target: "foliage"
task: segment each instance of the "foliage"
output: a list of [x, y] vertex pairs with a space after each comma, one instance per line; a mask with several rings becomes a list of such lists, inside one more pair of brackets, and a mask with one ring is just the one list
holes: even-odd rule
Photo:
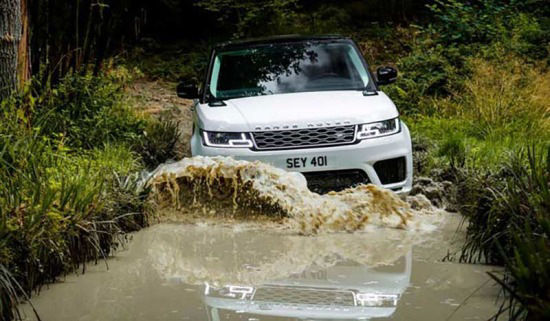
[[[56, 149], [52, 144], [37, 137], [4, 137], [0, 144], [2, 150], [0, 172], [0, 235], [2, 235], [3, 251], [0, 262], [10, 270], [15, 278], [27, 292], [45, 282], [53, 282], [58, 274], [66, 273], [91, 259], [97, 260], [108, 256], [112, 247], [120, 243], [120, 236], [123, 231], [119, 223], [119, 217], [132, 212], [137, 218], [142, 214], [143, 200], [133, 197], [134, 190], [126, 190], [116, 184], [114, 178], [123, 175], [128, 175], [137, 168], [130, 153], [109, 148], [89, 157], [72, 155]], [[130, 209], [129, 205], [121, 206], [121, 196], [134, 200], [133, 211], [118, 211]], [[131, 156], [132, 159], [112, 159], [112, 155], [105, 157], [105, 153]], [[143, 225], [143, 217], [136, 221]]]
[[421, 35], [421, 29], [417, 26], [400, 26], [390, 27], [384, 24], [374, 23], [363, 29], [354, 29], [348, 33], [357, 43], [364, 56], [371, 67], [390, 65], [394, 64], [408, 55], [412, 50], [416, 49], [417, 38]]
[[120, 68], [109, 71], [95, 77], [90, 71], [83, 74], [68, 74], [62, 78], [58, 86], [52, 88], [40, 89], [37, 105], [33, 107], [33, 125], [40, 129], [40, 133], [51, 138], [58, 138], [66, 145], [72, 148], [84, 148], [88, 149], [106, 143], [118, 141], [131, 142], [141, 135], [145, 126], [145, 121], [130, 110], [124, 98], [124, 86], [131, 78], [130, 71]]
[[20, 292], [20, 286], [7, 269], [4, 265], [0, 264], [0, 319], [3, 320], [21, 319], [21, 315], [17, 309], [12, 308], [18, 304], [17, 299]]
[[456, 169], [465, 165], [466, 157], [466, 148], [464, 144], [464, 138], [458, 133], [454, 133], [445, 139], [447, 140], [442, 141], [440, 147], [439, 151], [439, 155], [447, 158], [449, 162], [451, 169]]
[[467, 48], [470, 53], [480, 50], [489, 49], [487, 54], [491, 55], [491, 48], [485, 46], [496, 42], [505, 45], [508, 51], [517, 54], [521, 54], [533, 59], [545, 59], [549, 56], [548, 44], [550, 40], [548, 33], [548, 28], [543, 19], [544, 15], [537, 16], [532, 14], [532, 9], [537, 9], [541, 2], [536, 0], [532, 2], [511, 0], [484, 0], [468, 2], [453, 0], [436, 0], [434, 4], [428, 6], [434, 15], [435, 21], [425, 29], [437, 42], [446, 46]]
[[[452, 181], [459, 193], [460, 211], [468, 217], [467, 241], [461, 254], [462, 261], [505, 265], [504, 276], [492, 275], [501, 285], [507, 296], [496, 319], [503, 314], [514, 320], [546, 320], [550, 306], [548, 266], [550, 249], [548, 240], [550, 163], [547, 151], [550, 145], [550, 77], [548, 73], [549, 42], [547, 20], [542, 12], [547, 12], [538, 1], [532, 2], [482, 0], [468, 3], [451, 0], [441, 0], [430, 6], [434, 18], [411, 43], [409, 52], [397, 60], [400, 76], [396, 84], [386, 90], [404, 114], [416, 140], [425, 142], [421, 151], [422, 161], [415, 163], [422, 173]], [[525, 152], [525, 146], [532, 147]]]
[[174, 160], [177, 155], [176, 150], [176, 145], [181, 137], [179, 122], [170, 122], [152, 121], [146, 130], [144, 136], [136, 146], [136, 150], [141, 156], [143, 161], [147, 167], [151, 169], [169, 160]]
[[147, 51], [142, 48], [134, 48], [128, 55], [121, 57], [121, 63], [133, 66], [143, 72], [146, 77], [152, 80], [160, 79], [174, 82], [182, 80], [191, 81], [199, 83], [206, 72], [210, 52], [208, 46], [202, 42], [189, 48], [183, 44], [176, 46], [164, 48], [159, 52], [152, 50]]
[[[58, 276], [80, 267], [84, 270], [87, 261], [104, 259], [124, 241], [125, 232], [136, 230], [147, 224], [146, 214], [148, 210], [144, 195], [137, 193], [138, 172], [142, 167], [140, 158], [129, 148], [143, 137], [143, 129], [147, 122], [125, 106], [120, 93], [122, 79], [115, 77], [71, 74], [56, 88], [39, 88], [37, 96], [30, 90], [1, 102], [0, 120], [4, 125], [0, 130], [0, 265], [7, 272], [1, 275], [0, 287], [10, 291], [2, 292], [1, 313], [8, 319], [18, 317], [16, 309], [17, 297], [26, 298], [26, 294], [46, 283], [55, 281]], [[107, 135], [102, 136], [102, 128]]]
[[[516, 155], [504, 169], [508, 173], [504, 185], [490, 188], [491, 194], [487, 199], [489, 210], [473, 218], [473, 223], [469, 229], [470, 240], [465, 247], [465, 254], [475, 251], [482, 253], [490, 260], [505, 264], [507, 268], [506, 277], [498, 281], [510, 295], [509, 314], [513, 320], [526, 318], [532, 320], [546, 320], [550, 314], [550, 275], [547, 270], [550, 259], [550, 245], [549, 241], [550, 231], [550, 145], [546, 151], [529, 150], [526, 157], [524, 152]], [[480, 228], [486, 229], [482, 234]]]
[[[458, 97], [464, 90], [475, 90], [474, 85], [483, 90], [483, 85], [495, 88], [492, 84], [480, 84], [477, 80], [490, 81], [489, 76], [503, 76], [513, 73], [515, 79], [493, 78], [495, 82], [507, 80], [509, 85], [516, 85], [530, 76], [543, 77], [530, 65], [539, 64], [540, 59], [549, 59], [550, 39], [548, 29], [550, 24], [546, 23], [544, 17], [535, 15], [526, 10], [527, 5], [512, 0], [508, 1], [484, 0], [467, 3], [454, 0], [439, 0], [428, 6], [433, 16], [432, 23], [420, 28], [420, 33], [409, 41], [409, 51], [396, 60], [400, 73], [397, 83], [387, 88], [387, 91], [405, 114], [417, 114], [432, 115], [440, 111], [431, 98], [446, 98], [453, 94]], [[535, 71], [528, 75], [522, 69], [525, 62], [529, 63], [527, 72]], [[466, 88], [464, 83], [465, 79], [471, 79]], [[521, 59], [514, 58], [521, 55]], [[543, 82], [541, 87], [547, 84]]]
[[468, 60], [469, 67], [473, 72], [470, 79], [464, 82], [462, 91], [453, 93], [453, 99], [441, 102], [438, 106], [439, 113], [451, 117], [456, 117], [469, 120], [476, 125], [475, 132], [483, 138], [495, 134], [502, 135], [504, 131], [524, 136], [543, 136], [550, 131], [550, 93], [547, 89], [550, 84], [550, 73], [538, 70], [513, 57], [504, 57], [501, 59], [488, 61], [477, 58]]
[[524, 232], [513, 234], [513, 240], [516, 245], [512, 255], [506, 259], [506, 264], [509, 268], [509, 272], [502, 277], [492, 274], [491, 275], [503, 288], [505, 292], [509, 297], [507, 301], [508, 306], [502, 306], [499, 315], [505, 313], [508, 308], [511, 321], [524, 319], [535, 320], [547, 320], [550, 316], [550, 272], [548, 268], [550, 261], [550, 220], [547, 216], [539, 219], [537, 225], [541, 227], [541, 233], [534, 233], [529, 226], [526, 226]]
[[429, 49], [425, 49], [421, 46], [414, 47], [413, 51], [407, 56], [403, 58], [398, 62], [398, 66], [400, 73], [398, 82], [392, 86], [388, 87], [387, 92], [404, 113], [409, 114], [433, 114], [433, 109], [430, 105], [429, 101], [430, 97], [447, 96], [452, 89], [456, 84], [458, 76], [455, 68], [443, 54], [448, 54], [448, 50], [440, 45]]
[[279, 33], [286, 28], [290, 28], [296, 17], [296, 10], [298, 6], [298, 0], [198, 0], [196, 5], [206, 10], [216, 13], [220, 22], [229, 22], [235, 25], [236, 31], [234, 36], [238, 37], [249, 36], [259, 31], [263, 31], [264, 35], [266, 30], [275, 29]]
[[516, 150], [523, 146], [542, 143], [550, 140], [550, 97], [547, 89], [550, 82], [550, 75], [534, 66], [523, 64], [519, 59], [510, 57], [502, 60], [485, 60], [478, 58], [470, 58], [466, 62], [474, 71], [469, 79], [463, 81], [460, 90], [456, 89], [451, 92], [450, 96], [442, 98], [431, 98], [429, 105], [430, 113], [425, 110], [429, 109], [424, 105], [424, 116], [414, 116], [410, 118], [409, 122], [414, 133], [439, 142], [438, 156], [451, 159], [456, 149], [450, 148], [449, 143], [460, 141], [467, 153], [463, 163], [471, 167], [498, 169], [510, 150]]
[[487, 43], [499, 35], [505, 25], [502, 24], [510, 19], [514, 12], [515, 6], [513, 5], [514, 1], [509, 1], [487, 0], [468, 2], [453, 0], [435, 0], [434, 4], [429, 6], [436, 19], [436, 24], [429, 27], [433, 34], [437, 34], [442, 42], [449, 45], [479, 43]]
[[[547, 91], [543, 88], [548, 76], [532, 67], [528, 69], [523, 66], [521, 73], [506, 68], [517, 63], [511, 58], [509, 64], [489, 65], [487, 61], [474, 61], [486, 67], [479, 67], [480, 73], [465, 82], [467, 90], [458, 95], [434, 100], [439, 116], [409, 118], [413, 133], [436, 143], [427, 154], [425, 163], [431, 164], [433, 173], [444, 179], [452, 180], [460, 194], [460, 211], [468, 217], [467, 242], [462, 252], [461, 260], [469, 262], [482, 262], [505, 265], [507, 272], [502, 284], [509, 294], [512, 305], [503, 307], [503, 311], [510, 311], [509, 317], [522, 319], [529, 315], [541, 316], [550, 304], [545, 292], [549, 282], [540, 266], [546, 266], [545, 256], [532, 258], [526, 248], [549, 246], [542, 233], [543, 224], [540, 217], [548, 219], [550, 204], [549, 184], [550, 180], [550, 164], [546, 153], [550, 142], [548, 106]], [[529, 286], [536, 278], [543, 287]], [[533, 146], [529, 153], [524, 152], [524, 146]], [[527, 275], [519, 273], [527, 269], [532, 272]], [[542, 300], [533, 302], [532, 296], [536, 296]], [[517, 242], [518, 238], [532, 243]]]
[[94, 73], [98, 74], [102, 69], [105, 59], [125, 45], [137, 41], [141, 36], [141, 31], [145, 24], [147, 18], [144, 1], [120, 0], [78, 0], [74, 1], [56, 0], [35, 0], [27, 2], [30, 27], [30, 56], [32, 63], [32, 70], [38, 75], [39, 70], [43, 72], [44, 80], [48, 78], [54, 83], [67, 74], [90, 66]]

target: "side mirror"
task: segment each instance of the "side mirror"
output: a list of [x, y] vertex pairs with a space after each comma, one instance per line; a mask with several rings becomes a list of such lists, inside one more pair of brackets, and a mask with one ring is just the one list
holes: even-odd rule
[[199, 92], [198, 87], [194, 84], [187, 84], [184, 82], [180, 82], [177, 87], [177, 93], [178, 97], [188, 99], [195, 99], [199, 98]]
[[377, 69], [377, 84], [380, 85], [385, 85], [393, 83], [397, 80], [398, 71], [395, 68], [388, 66], [384, 67], [381, 67]]

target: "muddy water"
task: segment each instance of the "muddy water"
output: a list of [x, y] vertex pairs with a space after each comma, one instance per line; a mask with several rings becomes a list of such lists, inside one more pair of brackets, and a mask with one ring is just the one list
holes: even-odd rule
[[63, 282], [49, 287], [33, 300], [44, 321], [109, 320], [365, 320], [447, 320], [487, 320], [496, 310], [495, 299], [498, 291], [486, 274], [490, 267], [440, 262], [447, 252], [455, 250], [462, 240], [455, 230], [459, 223], [459, 216], [448, 214], [435, 231], [422, 232], [388, 228], [374, 228], [363, 232], [322, 234], [314, 236], [301, 236], [290, 230], [278, 228], [265, 229], [251, 224], [216, 225], [202, 224], [161, 224], [136, 233], [127, 249], [108, 261], [109, 269], [103, 263], [93, 267], [84, 275], [67, 277]]
[[136, 233], [127, 248], [108, 261], [108, 270], [103, 263], [93, 267], [84, 275], [72, 276], [42, 292], [32, 300], [44, 321], [184, 320], [365, 320], [369, 319], [420, 320], [459, 320], [488, 319], [496, 310], [495, 301], [498, 291], [487, 275], [488, 267], [441, 262], [448, 252], [455, 252], [462, 242], [460, 233], [456, 233], [461, 217], [434, 208], [422, 195], [403, 199], [390, 192], [371, 185], [321, 196], [308, 190], [303, 176], [277, 169], [265, 164], [244, 162], [226, 158], [204, 158], [198, 157], [163, 166], [153, 173], [145, 184], [151, 188], [150, 201], [165, 222], [170, 218], [178, 224], [160, 224]]

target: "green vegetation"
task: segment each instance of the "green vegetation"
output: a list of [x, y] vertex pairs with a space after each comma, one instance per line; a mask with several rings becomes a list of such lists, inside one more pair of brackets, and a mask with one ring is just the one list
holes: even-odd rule
[[156, 48], [148, 50], [139, 47], [134, 49], [129, 54], [121, 56], [121, 63], [132, 66], [140, 70], [151, 80], [160, 80], [176, 82], [182, 79], [198, 82], [202, 79], [207, 67], [209, 56], [209, 45], [200, 42], [199, 45], [179, 44], [175, 46], [166, 46], [162, 48]]
[[461, 261], [503, 265], [505, 269], [503, 276], [491, 275], [502, 285], [506, 298], [496, 318], [504, 314], [513, 320], [546, 320], [550, 315], [550, 278], [547, 267], [550, 262], [548, 224], [550, 220], [550, 116], [549, 27], [547, 16], [537, 8], [510, 1], [479, 1], [477, 6], [465, 5], [460, 1], [439, 1], [431, 7], [435, 21], [421, 31], [409, 54], [398, 58], [397, 64], [401, 72], [401, 79], [388, 90], [405, 115], [416, 140], [423, 142], [423, 152], [417, 170], [420, 174], [451, 181], [456, 186], [458, 207], [469, 220], [466, 243], [460, 256]]
[[[145, 200], [146, 192], [138, 193], [139, 171], [146, 165], [155, 166], [173, 156], [174, 143], [179, 135], [172, 124], [167, 124], [136, 114], [129, 106], [124, 97], [124, 86], [131, 79], [129, 71], [119, 67], [96, 76], [88, 73], [66, 75], [55, 87], [32, 85], [23, 93], [2, 101], [0, 121], [4, 125], [0, 130], [0, 286], [2, 290], [2, 303], [0, 311], [3, 320], [9, 320], [16, 315], [14, 293], [24, 297], [42, 284], [55, 281], [58, 276], [80, 268], [84, 271], [88, 262], [106, 259], [114, 248], [125, 242], [125, 233], [139, 229], [147, 224], [150, 211]], [[146, 135], [148, 129], [152, 134]]]
[[175, 159], [177, 155], [176, 148], [178, 141], [181, 137], [179, 123], [177, 122], [171, 122], [151, 121], [146, 128], [144, 132], [144, 136], [137, 142], [135, 147], [140, 153], [143, 162], [149, 169], [153, 169], [160, 164], [165, 162], [170, 159]]
[[470, 215], [469, 239], [464, 248], [463, 259], [468, 260], [484, 258], [486, 262], [504, 264], [507, 270], [504, 276], [490, 275], [501, 285], [509, 298], [502, 308], [504, 313], [507, 309], [512, 319], [547, 320], [550, 316], [550, 276], [548, 268], [550, 261], [550, 219], [549, 215], [550, 205], [550, 147], [543, 154], [533, 149], [517, 154], [501, 169], [507, 174], [501, 174], [504, 180], [494, 183], [482, 197], [484, 210], [479, 207], [474, 215]]
[[125, 102], [123, 85], [131, 80], [130, 72], [123, 68], [119, 68], [98, 76], [88, 73], [81, 75], [66, 75], [55, 88], [42, 91], [37, 99], [45, 102], [36, 106], [31, 105], [27, 107], [33, 111], [33, 126], [39, 128], [38, 135], [44, 135], [54, 139], [59, 139], [69, 148], [81, 148], [88, 149], [110, 142], [130, 143], [138, 138], [145, 126], [145, 121], [129, 110], [129, 106]]

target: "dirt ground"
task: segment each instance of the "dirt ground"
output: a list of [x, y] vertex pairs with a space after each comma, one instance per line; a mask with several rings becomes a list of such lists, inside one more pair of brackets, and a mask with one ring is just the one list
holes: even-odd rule
[[180, 145], [177, 149], [181, 151], [181, 157], [186, 157], [190, 156], [190, 148], [189, 143], [192, 132], [192, 109], [193, 101], [177, 97], [176, 90], [176, 83], [161, 81], [151, 81], [144, 79], [140, 79], [133, 83], [128, 89], [128, 93], [133, 104], [139, 111], [167, 121], [171, 121], [178, 122], [181, 133]]

